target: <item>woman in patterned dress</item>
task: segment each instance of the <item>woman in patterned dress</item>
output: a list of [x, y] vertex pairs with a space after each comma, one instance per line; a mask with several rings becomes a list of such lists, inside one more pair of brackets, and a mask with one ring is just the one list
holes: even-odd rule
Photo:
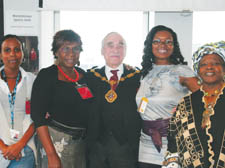
[[193, 55], [194, 71], [198, 74], [201, 85], [199, 90], [191, 94], [184, 97], [179, 104], [170, 121], [168, 137], [168, 152], [164, 163], [165, 167], [176, 167], [180, 166], [183, 168], [224, 168], [225, 164], [225, 126], [224, 121], [225, 115], [224, 111], [225, 105], [225, 86], [224, 82], [225, 68], [225, 41], [213, 43], [204, 45], [197, 50]]

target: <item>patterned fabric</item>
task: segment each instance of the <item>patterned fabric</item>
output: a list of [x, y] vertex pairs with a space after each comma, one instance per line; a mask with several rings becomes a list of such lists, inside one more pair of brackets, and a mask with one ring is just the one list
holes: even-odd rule
[[[57, 153], [60, 158], [63, 167], [66, 168], [86, 168], [86, 143], [84, 139], [74, 139], [72, 136], [58, 130], [54, 128], [49, 126], [48, 128], [51, 136], [51, 138]], [[47, 155], [40, 141], [38, 139], [37, 141], [38, 161], [38, 163], [37, 168], [48, 168], [48, 162]]]
[[[180, 163], [182, 168], [203, 168], [210, 167], [204, 162], [207, 161], [208, 163], [208, 158], [207, 149], [204, 149], [203, 145], [206, 139], [202, 139], [199, 132], [204, 132], [205, 130], [197, 128], [198, 123], [201, 119], [195, 115], [194, 116], [191, 99], [191, 95], [187, 95], [189, 96], [184, 97], [177, 107], [177, 109], [170, 121], [169, 128], [169, 133], [168, 138], [169, 142], [168, 147], [168, 152], [173, 153], [177, 152], [179, 155]], [[224, 168], [225, 164], [225, 137], [224, 127], [223, 125], [219, 127], [222, 131], [223, 136], [222, 138], [218, 137], [216, 139], [219, 139], [219, 144], [221, 144], [220, 150], [214, 151], [218, 153], [214, 158], [215, 162], [213, 168]], [[214, 139], [215, 139], [215, 135], [217, 131], [211, 130], [213, 134]], [[175, 143], [171, 143], [174, 139]], [[196, 112], [201, 113], [201, 110]], [[211, 127], [215, 130], [216, 128]]]
[[192, 58], [193, 62], [193, 66], [194, 70], [196, 73], [196, 75], [199, 67], [199, 63], [203, 56], [206, 55], [211, 54], [215, 54], [219, 55], [225, 62], [225, 41], [221, 41], [219, 42], [218, 42], [206, 44], [201, 47], [194, 53]]
[[204, 154], [202, 148], [201, 143], [198, 136], [196, 131], [195, 128], [194, 120], [191, 107], [190, 99], [189, 97], [185, 97], [183, 101], [179, 104], [177, 108], [176, 115], [171, 118], [170, 124], [170, 128], [169, 132], [174, 132], [170, 134], [176, 135], [176, 139], [178, 150], [179, 155], [180, 153], [180, 158], [182, 166], [183, 167], [204, 167], [201, 160], [202, 159]]

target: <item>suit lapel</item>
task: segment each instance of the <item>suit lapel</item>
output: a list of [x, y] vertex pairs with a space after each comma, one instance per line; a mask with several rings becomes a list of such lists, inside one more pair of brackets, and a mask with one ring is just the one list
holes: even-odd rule
[[123, 66], [124, 70], [123, 73], [121, 77], [125, 77], [128, 73], [129, 75], [129, 69], [128, 71], [123, 63]]
[[100, 69], [98, 70], [100, 71], [98, 71], [102, 77], [106, 77], [105, 70], [105, 66], [104, 66]]
[[[102, 68], [97, 71], [101, 76], [106, 78], [107, 80], [107, 77], [105, 71], [105, 66], [102, 67]], [[110, 86], [107, 82], [103, 81], [102, 80], [103, 85], [101, 86], [103, 86], [103, 90], [109, 90], [110, 88]]]

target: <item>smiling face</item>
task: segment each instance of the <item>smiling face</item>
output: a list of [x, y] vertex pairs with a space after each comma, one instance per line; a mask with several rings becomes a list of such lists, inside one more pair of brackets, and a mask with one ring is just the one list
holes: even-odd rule
[[112, 68], [116, 68], [122, 63], [126, 53], [126, 45], [124, 40], [120, 35], [116, 33], [111, 33], [113, 34], [109, 34], [104, 40], [103, 43], [102, 54], [104, 57], [107, 65]]
[[0, 56], [4, 64], [5, 68], [6, 69], [10, 69], [14, 70], [19, 69], [19, 67], [22, 62], [23, 57], [22, 44], [15, 38], [7, 38], [2, 44], [2, 48]]
[[58, 65], [59, 65], [64, 69], [70, 69], [72, 68], [78, 63], [81, 50], [80, 44], [76, 42], [65, 42], [58, 50], [56, 53]]
[[170, 32], [166, 31], [158, 31], [155, 35], [152, 42], [152, 53], [154, 54], [155, 58], [155, 63], [159, 65], [165, 65], [170, 64], [169, 58], [172, 54], [174, 49], [173, 40], [173, 38]]
[[203, 84], [211, 85], [215, 85], [220, 84], [224, 82], [223, 79], [225, 74], [225, 70], [224, 65], [223, 67], [224, 62], [221, 57], [216, 54], [207, 54], [209, 55], [205, 55], [201, 60], [199, 64], [199, 69], [198, 74], [203, 81]]

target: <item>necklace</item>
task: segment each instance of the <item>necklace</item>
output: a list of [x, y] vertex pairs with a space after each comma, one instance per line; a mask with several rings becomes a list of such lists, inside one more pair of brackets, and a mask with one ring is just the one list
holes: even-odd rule
[[71, 78], [65, 73], [63, 71], [58, 64], [57, 67], [62, 74], [68, 81], [73, 82], [77, 82], [79, 79], [79, 73], [75, 70], [77, 69], [73, 68], [74, 73], [75, 71], [76, 77], [77, 78], [73, 79]]
[[219, 89], [215, 90], [214, 93], [210, 94], [204, 91], [202, 85], [200, 88], [201, 92], [202, 90], [204, 94], [202, 98], [202, 103], [203, 101], [205, 110], [202, 115], [202, 120], [201, 127], [206, 130], [206, 135], [210, 136], [209, 137], [208, 141], [207, 139], [208, 148], [208, 152], [210, 155], [208, 159], [210, 163], [211, 163], [210, 168], [212, 168], [215, 162], [215, 160], [213, 158], [215, 154], [212, 147], [213, 138], [211, 133], [209, 131], [210, 127], [211, 129], [211, 125], [210, 116], [211, 116], [215, 114], [214, 108], [221, 94], [223, 94], [223, 90], [225, 86], [225, 84], [223, 84], [223, 86]]
[[225, 84], [222, 84], [224, 85], [220, 88], [214, 91], [214, 93], [211, 93], [211, 94], [203, 90], [203, 88], [201, 85], [201, 91], [203, 91], [204, 95], [202, 99], [202, 102], [203, 100], [205, 110], [202, 115], [202, 124], [201, 126], [203, 129], [210, 125], [210, 116], [214, 114], [214, 106], [215, 106], [220, 94], [221, 94], [223, 89], [225, 86]]
[[105, 94], [105, 100], [106, 98], [107, 102], [112, 103], [117, 99], [117, 94], [112, 88], [112, 86], [116, 83], [122, 82], [129, 78], [133, 77], [136, 73], [137, 74], [141, 72], [138, 70], [137, 70], [134, 72], [130, 73], [124, 77], [121, 77], [120, 80], [116, 81], [112, 80], [107, 80], [106, 77], [101, 76], [101, 74], [97, 72], [93, 69], [91, 69], [90, 72], [94, 73], [95, 76], [99, 78], [103, 81], [108, 83], [110, 86], [111, 87], [109, 91]]
[[115, 85], [113, 84], [118, 83], [124, 81], [128, 78], [130, 78], [134, 76], [136, 74], [141, 72], [138, 70], [134, 71], [136, 72], [130, 73], [124, 77], [121, 77], [119, 81], [118, 82], [113, 80], [111, 80], [111, 81], [106, 79], [106, 77], [101, 76], [101, 74], [97, 72], [93, 69], [91, 69], [90, 72], [94, 73], [95, 76], [101, 79], [101, 80], [106, 82], [110, 84], [111, 85]]
[[10, 77], [6, 76], [5, 71], [3, 68], [0, 73], [2, 79], [6, 82], [7, 82], [7, 78], [8, 80], [11, 79], [17, 79], [19, 73], [20, 78], [22, 76], [20, 70], [17, 75], [17, 76]]
[[220, 91], [220, 89], [216, 89], [213, 94], [212, 92], [211, 94], [207, 92], [203, 91], [204, 92], [204, 96], [211, 97], [212, 96], [216, 96]]

